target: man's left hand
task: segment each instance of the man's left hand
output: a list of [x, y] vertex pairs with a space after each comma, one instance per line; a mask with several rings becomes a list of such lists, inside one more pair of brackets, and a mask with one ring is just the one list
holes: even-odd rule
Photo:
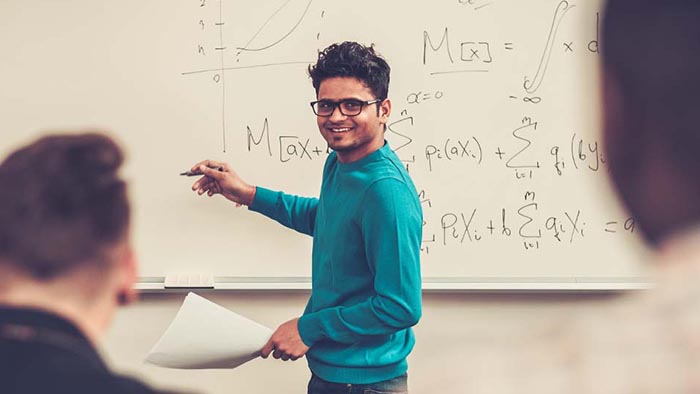
[[281, 359], [284, 361], [290, 360], [294, 361], [306, 354], [310, 347], [305, 345], [300, 336], [298, 328], [298, 317], [280, 325], [262, 349], [261, 356], [266, 359], [272, 352], [274, 359]]

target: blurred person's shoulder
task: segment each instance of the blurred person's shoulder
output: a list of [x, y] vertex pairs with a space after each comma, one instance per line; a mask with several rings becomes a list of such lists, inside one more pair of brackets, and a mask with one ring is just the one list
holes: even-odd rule
[[672, 237], [650, 263], [652, 270], [652, 288], [647, 290], [629, 291], [606, 301], [586, 306], [577, 311], [575, 318], [570, 322], [569, 331], [566, 335], [568, 340], [572, 367], [578, 377], [587, 382], [598, 381], [611, 393], [623, 393], [694, 392], [700, 389], [700, 355], [700, 287], [697, 283], [700, 276], [700, 233], [697, 229]]

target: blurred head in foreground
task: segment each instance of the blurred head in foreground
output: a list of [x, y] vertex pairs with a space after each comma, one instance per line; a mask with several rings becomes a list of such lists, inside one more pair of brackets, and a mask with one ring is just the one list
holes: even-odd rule
[[610, 0], [607, 4], [603, 25], [604, 111], [604, 132], [613, 181], [625, 203], [640, 225], [648, 242], [655, 247], [670, 236], [700, 223], [700, 120], [698, 110], [700, 106], [700, 2], [696, 0], [671, 0], [662, 2], [649, 0]]
[[117, 175], [123, 160], [123, 154], [115, 142], [99, 133], [49, 135], [11, 153], [0, 165], [0, 279], [0, 305], [38, 309], [56, 313], [72, 321], [94, 342], [104, 333], [117, 306], [131, 301], [134, 297], [133, 285], [136, 277], [135, 263], [129, 241], [130, 210], [126, 183]]

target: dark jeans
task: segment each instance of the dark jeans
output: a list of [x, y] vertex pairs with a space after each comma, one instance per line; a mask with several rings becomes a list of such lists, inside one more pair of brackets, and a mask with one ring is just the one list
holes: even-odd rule
[[380, 382], [369, 384], [349, 384], [326, 382], [313, 374], [308, 386], [308, 394], [408, 394], [407, 373], [396, 378]]

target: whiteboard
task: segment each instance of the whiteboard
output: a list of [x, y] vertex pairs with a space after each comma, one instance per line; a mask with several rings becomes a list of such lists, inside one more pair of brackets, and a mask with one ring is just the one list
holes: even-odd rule
[[514, 0], [370, 1], [337, 2], [326, 0], [166, 0], [99, 2], [84, 0], [46, 1], [6, 0], [0, 3], [0, 131], [0, 150], [3, 154], [47, 131], [95, 127], [109, 130], [127, 150], [126, 174], [134, 207], [133, 239], [139, 255], [142, 277], [161, 278], [167, 274], [198, 272], [255, 283], [309, 283], [311, 239], [219, 198], [198, 197], [189, 190], [194, 179], [177, 176], [197, 161], [208, 158], [227, 161], [250, 183], [301, 195], [319, 195], [322, 165], [328, 153], [308, 103], [316, 98], [305, 69], [322, 47], [347, 39], [375, 45], [393, 68], [389, 95], [394, 106], [386, 138], [408, 169], [420, 193], [425, 219], [421, 269], [426, 283], [443, 283], [447, 289], [466, 283], [632, 283], [645, 276], [635, 222], [619, 207], [608, 183], [606, 158], [601, 145], [599, 98], [599, 1]]

